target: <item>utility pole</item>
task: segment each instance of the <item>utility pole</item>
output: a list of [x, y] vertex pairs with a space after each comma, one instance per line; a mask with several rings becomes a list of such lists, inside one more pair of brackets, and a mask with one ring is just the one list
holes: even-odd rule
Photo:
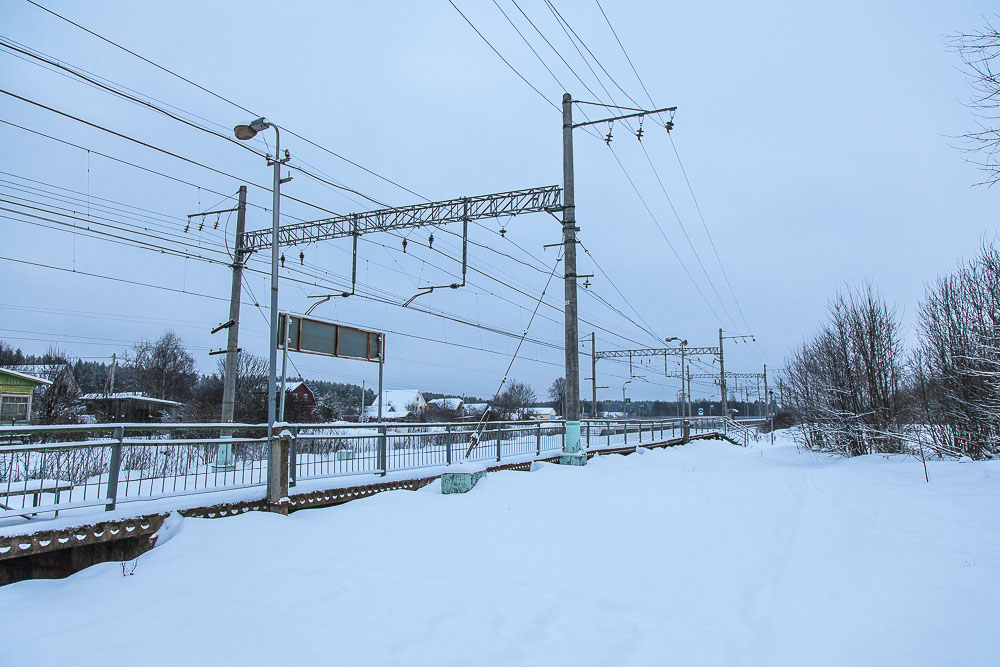
[[682, 341], [680, 345], [681, 357], [681, 389], [684, 402], [682, 409], [682, 415], [687, 415], [689, 411], [688, 408], [689, 394], [690, 386], [687, 392], [685, 390], [685, 357], [686, 341]]
[[767, 372], [766, 362], [763, 366], [764, 395], [765, 403], [765, 411], [764, 416], [766, 420], [770, 416], [770, 403], [768, 391]]
[[565, 331], [564, 342], [565, 350], [566, 400], [566, 432], [564, 444], [564, 453], [575, 454], [580, 450], [579, 396], [580, 392], [578, 343], [579, 336], [578, 329], [576, 251], [575, 186], [574, 182], [572, 96], [566, 92], [563, 97], [563, 202], [562, 223], [564, 254], [564, 285], [565, 303], [564, 307]]
[[689, 419], [692, 417], [691, 398], [691, 378], [690, 367], [689, 365], [687, 372], [687, 415]]
[[566, 419], [566, 430], [563, 453], [576, 455], [580, 449], [579, 397], [580, 393], [578, 331], [576, 240], [575, 194], [572, 133], [574, 128], [667, 112], [671, 113], [671, 120], [664, 125], [668, 132], [673, 128], [672, 114], [676, 111], [676, 107], [637, 111], [624, 115], [574, 124], [572, 111], [573, 99], [569, 93], [564, 93], [562, 102], [563, 128], [563, 199], [562, 221], [564, 254], [565, 330], [565, 370], [567, 398]]
[[596, 379], [596, 347], [595, 332], [592, 332], [591, 336], [592, 350], [591, 348], [592, 382], [592, 406], [591, 417], [595, 419], [597, 418], [597, 401], [596, 394], [597, 390]]
[[[239, 187], [235, 239], [232, 269], [232, 280], [229, 319], [230, 325], [227, 332], [227, 342], [221, 419], [222, 423], [232, 423], [234, 419], [235, 403], [235, 390], [238, 371], [238, 344], [240, 311], [242, 291], [242, 280], [244, 260], [241, 242], [245, 229], [247, 186], [243, 185]], [[223, 435], [231, 435], [230, 430]]]
[[719, 351], [720, 373], [720, 383], [722, 410], [723, 417], [728, 417], [727, 396], [727, 391], [726, 378], [724, 364], [723, 331], [721, 327], [719, 330]]

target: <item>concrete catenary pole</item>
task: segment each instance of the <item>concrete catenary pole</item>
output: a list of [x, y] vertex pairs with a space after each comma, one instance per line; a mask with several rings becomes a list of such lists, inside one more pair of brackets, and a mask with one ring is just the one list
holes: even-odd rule
[[723, 329], [719, 328], [719, 352], [720, 374], [720, 384], [722, 411], [723, 417], [728, 417], [727, 394], [726, 376], [724, 366], [724, 350], [723, 346], [724, 342], [723, 333]]
[[591, 417], [595, 419], [597, 418], [597, 401], [596, 394], [597, 390], [596, 379], [596, 341], [595, 332], [592, 332], [591, 337], [591, 352], [592, 380], [592, 404]]
[[681, 389], [682, 399], [681, 416], [683, 417], [688, 415], [688, 402], [689, 398], [688, 393], [685, 389], [685, 355], [686, 341], [682, 341], [680, 345], [681, 353]]
[[770, 402], [768, 392], [767, 369], [766, 364], [763, 364], [763, 375], [764, 389], [765, 411], [764, 416], [766, 420], [769, 416], [770, 412]]
[[[239, 328], [244, 260], [244, 253], [242, 245], [242, 236], [245, 230], [247, 185], [239, 187], [238, 196], [237, 215], [232, 268], [232, 277], [229, 319], [230, 324], [227, 330], [227, 343], [224, 373], [223, 399], [221, 413], [221, 423], [230, 423], [234, 422], [236, 384], [238, 373]], [[231, 444], [223, 441], [218, 448], [214, 470], [234, 470]], [[219, 435], [223, 438], [232, 437], [233, 429], [222, 429]]]
[[572, 97], [568, 92], [563, 95], [563, 208], [562, 223], [564, 254], [565, 334], [564, 338], [566, 391], [566, 432], [564, 452], [575, 454], [580, 448], [579, 396], [580, 392], [578, 344], [579, 337], [577, 300], [575, 192], [574, 183]]
[[691, 379], [690, 364], [687, 371], [687, 397], [688, 405], [687, 410], [688, 414], [687, 415], [689, 419], [692, 417], [691, 394]]
[[230, 423], [234, 421], [236, 383], [238, 371], [238, 357], [240, 313], [244, 259], [242, 245], [242, 236], [245, 230], [247, 186], [239, 187], [235, 239], [232, 269], [232, 279], [229, 320], [232, 324], [228, 328], [221, 419], [222, 423]]

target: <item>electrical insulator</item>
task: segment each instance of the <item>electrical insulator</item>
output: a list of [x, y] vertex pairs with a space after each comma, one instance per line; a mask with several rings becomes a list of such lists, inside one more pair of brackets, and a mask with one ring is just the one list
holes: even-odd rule
[[665, 124], [665, 128], [668, 133], [674, 129], [674, 122], [671, 120]]
[[285, 264], [285, 255], [283, 254], [281, 254], [280, 259], [281, 267], [284, 268]]
[[434, 240], [434, 236], [432, 232], [429, 236], [428, 241], [428, 248], [432, 248]]
[[502, 228], [499, 230], [500, 235], [505, 238], [507, 231], [504, 227], [500, 227]]
[[300, 251], [300, 265], [304, 265], [304, 252]]
[[406, 252], [407, 244], [407, 240], [404, 238], [402, 241], [402, 250], [405, 255]]

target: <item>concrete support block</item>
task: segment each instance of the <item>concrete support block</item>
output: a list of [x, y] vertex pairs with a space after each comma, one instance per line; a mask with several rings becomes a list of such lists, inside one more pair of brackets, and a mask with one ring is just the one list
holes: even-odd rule
[[581, 425], [579, 421], [567, 421], [565, 424], [565, 436], [563, 454], [575, 454], [581, 450]]
[[582, 466], [587, 465], [587, 458], [586, 453], [582, 451], [579, 451], [575, 453], [565, 453], [560, 455], [558, 463], [561, 465]]
[[442, 494], [467, 493], [478, 483], [478, 481], [486, 476], [486, 467], [478, 464], [461, 464], [459, 465], [449, 466], [447, 471], [442, 474], [441, 479]]

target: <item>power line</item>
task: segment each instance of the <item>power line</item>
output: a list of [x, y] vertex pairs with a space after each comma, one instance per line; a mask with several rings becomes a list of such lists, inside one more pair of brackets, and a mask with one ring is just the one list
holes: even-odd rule
[[525, 78], [518, 70], [511, 65], [478, 29], [455, 4], [452, 0], [448, 0], [451, 5], [486, 44], [517, 76], [551, 106], [558, 111], [559, 107]]

